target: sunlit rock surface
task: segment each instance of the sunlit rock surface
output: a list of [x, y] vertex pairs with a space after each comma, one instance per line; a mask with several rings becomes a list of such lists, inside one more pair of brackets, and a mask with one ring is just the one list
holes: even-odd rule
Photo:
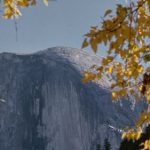
[[120, 129], [128, 125], [132, 125], [132, 124], [140, 109], [139, 107], [133, 111], [131, 109], [131, 105], [129, 102], [125, 101], [117, 103], [112, 103], [110, 93], [105, 88], [109, 83], [108, 78], [103, 79], [100, 87], [92, 83], [84, 84], [81, 82], [83, 69], [87, 68], [92, 64], [97, 64], [101, 61], [96, 56], [92, 56], [80, 50], [62, 47], [57, 47], [42, 51], [33, 54], [23, 55], [7, 53], [1, 53], [0, 56], [0, 150], [96, 150], [96, 144], [102, 143], [100, 144], [103, 145], [104, 140], [107, 136], [111, 144], [112, 150], [117, 150], [120, 140], [120, 133], [109, 127], [112, 126]]

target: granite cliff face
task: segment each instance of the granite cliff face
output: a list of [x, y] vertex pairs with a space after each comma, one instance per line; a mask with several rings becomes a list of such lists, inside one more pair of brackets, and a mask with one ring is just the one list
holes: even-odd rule
[[107, 137], [111, 143], [113, 150], [117, 149], [120, 141], [120, 137], [119, 133], [111, 129], [109, 125], [121, 128], [127, 125], [131, 125], [138, 113], [139, 109], [132, 111], [129, 102], [125, 101], [113, 104], [111, 101], [111, 97], [109, 92], [103, 88], [109, 84], [107, 77], [101, 83], [100, 87], [92, 83], [86, 84], [81, 83], [83, 67], [88, 67], [92, 63], [98, 63], [99, 59], [95, 56], [91, 56], [80, 50], [62, 47], [57, 48], [57, 47], [29, 55], [23, 55], [7, 53], [1, 53], [0, 56], [0, 150], [95, 150], [95, 146], [99, 143], [103, 144], [105, 137]]

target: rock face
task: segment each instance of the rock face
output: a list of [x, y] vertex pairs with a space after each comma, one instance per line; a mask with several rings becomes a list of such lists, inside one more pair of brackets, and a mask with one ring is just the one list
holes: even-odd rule
[[109, 125], [119, 128], [132, 124], [140, 109], [132, 111], [129, 102], [123, 101], [121, 105], [118, 103], [113, 104], [111, 101], [111, 97], [109, 92], [102, 87], [110, 83], [107, 78], [103, 80], [100, 87], [92, 83], [86, 84], [81, 83], [83, 67], [87, 67], [92, 63], [98, 63], [99, 59], [95, 56], [91, 56], [85, 53], [80, 50], [68, 48], [52, 48], [34, 54], [24, 55], [5, 53], [0, 54], [0, 150], [95, 150], [96, 144], [101, 143], [102, 146], [104, 141], [107, 136], [111, 144], [113, 150], [117, 150], [120, 140], [120, 134], [109, 127]]

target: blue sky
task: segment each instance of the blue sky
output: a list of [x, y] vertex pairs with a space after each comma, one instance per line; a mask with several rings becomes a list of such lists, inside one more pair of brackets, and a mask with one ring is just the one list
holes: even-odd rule
[[17, 18], [18, 34], [18, 41], [16, 41], [16, 34], [14, 20], [7, 20], [0, 18], [0, 52], [10, 52], [29, 53], [45, 49], [49, 47], [62, 46], [77, 48], [81, 48], [82, 41], [83, 39], [83, 35], [88, 32], [90, 26], [94, 25], [98, 25], [100, 21], [100, 16], [103, 16], [105, 10], [109, 8], [115, 9], [115, 3], [125, 3], [125, 0], [58, 0], [54, 1], [54, 0], [49, 2], [49, 6], [45, 7], [41, 2], [35, 7], [28, 8], [21, 11], [23, 16], [18, 19]]

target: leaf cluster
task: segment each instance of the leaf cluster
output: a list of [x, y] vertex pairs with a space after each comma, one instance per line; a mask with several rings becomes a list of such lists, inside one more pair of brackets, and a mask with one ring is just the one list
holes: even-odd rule
[[[4, 11], [3, 16], [5, 19], [9, 19], [14, 17], [18, 17], [21, 16], [21, 12], [20, 9], [23, 8], [27, 8], [27, 7], [36, 5], [37, 1], [38, 0], [3, 0], [2, 2], [1, 0], [1, 4], [2, 6]], [[43, 0], [44, 3], [47, 7], [48, 3], [48, 0]]]
[[142, 127], [150, 122], [150, 42], [150, 0], [138, 0], [136, 1], [131, 1], [129, 5], [125, 6], [119, 4], [117, 5], [115, 15], [112, 10], [108, 9], [102, 18], [102, 23], [98, 26], [92, 26], [89, 32], [85, 34], [85, 38], [83, 42], [82, 48], [89, 46], [96, 54], [100, 45], [104, 45], [109, 48], [106, 49], [107, 56], [104, 58], [102, 58], [101, 65], [96, 67], [92, 70], [84, 72], [84, 76], [83, 80], [84, 82], [100, 80], [106, 75], [110, 76], [111, 84], [112, 98], [115, 102], [119, 97], [123, 97], [127, 98], [133, 96], [136, 102], [145, 98], [148, 105], [148, 109], [144, 111], [136, 122], [135, 127], [137, 129], [130, 129], [126, 132], [124, 132], [123, 137], [131, 138], [135, 140], [139, 138], [142, 132], [141, 131]]

